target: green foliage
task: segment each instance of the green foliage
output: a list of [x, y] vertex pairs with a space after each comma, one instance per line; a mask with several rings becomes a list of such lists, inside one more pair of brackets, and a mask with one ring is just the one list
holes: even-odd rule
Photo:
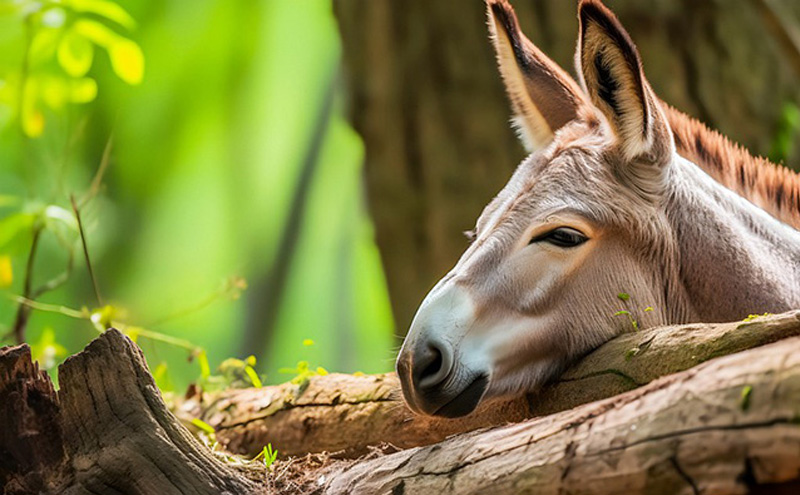
[[800, 131], [800, 108], [793, 102], [788, 102], [783, 105], [780, 119], [771, 146], [768, 156], [770, 160], [776, 163], [785, 163], [793, 154], [795, 150], [795, 143]]
[[105, 0], [46, 0], [41, 2], [27, 1], [13, 3], [17, 10], [5, 13], [22, 17], [26, 41], [19, 66], [16, 70], [0, 74], [3, 82], [0, 92], [0, 103], [12, 110], [7, 114], [18, 116], [23, 132], [30, 137], [40, 137], [44, 131], [45, 125], [44, 107], [58, 112], [70, 104], [84, 104], [94, 100], [98, 92], [98, 85], [95, 79], [87, 75], [93, 66], [95, 47], [104, 50], [108, 55], [113, 69], [119, 78], [131, 85], [140, 85], [144, 74], [144, 56], [138, 44], [123, 34], [131, 31], [137, 26], [132, 17], [118, 4]]
[[216, 442], [215, 429], [210, 425], [204, 421], [198, 418], [193, 418], [190, 423], [193, 426], [197, 428], [197, 430], [203, 432], [211, 442]]
[[751, 397], [752, 393], [752, 386], [747, 385], [743, 387], [740, 396], [740, 406], [743, 411], [747, 411], [750, 406]]
[[766, 312], [762, 314], [750, 314], [741, 321], [746, 322], [744, 323], [750, 322], [758, 318], [770, 316], [772, 314]]
[[277, 458], [278, 451], [273, 449], [269, 442], [262, 450], [253, 460], [254, 461], [262, 460], [266, 468], [270, 469]]
[[[335, 92], [332, 114], [322, 117], [325, 130], [299, 229], [284, 282], [267, 288], [266, 280], [285, 232], [296, 227], [287, 221], [311, 133], [338, 69], [339, 52], [336, 26], [327, 0], [252, 5], [239, 0], [163, 4], [152, 0], [22, 0], [0, 6], [0, 189], [0, 323], [5, 343], [12, 343], [11, 330], [20, 308], [31, 309], [26, 340], [60, 345], [68, 354], [80, 350], [98, 332], [114, 325], [142, 345], [160, 387], [179, 390], [193, 380], [205, 388], [228, 382], [238, 386], [258, 386], [266, 376], [279, 381], [278, 368], [302, 359], [343, 370], [386, 371], [391, 367], [393, 328], [386, 287], [364, 204], [361, 180], [363, 156], [360, 140], [344, 121], [339, 92]], [[69, 197], [75, 195], [100, 298], [95, 296]], [[270, 328], [256, 314], [266, 291], [281, 295]], [[253, 353], [260, 365], [229, 366], [237, 372], [215, 371], [214, 363]], [[246, 285], [244, 274], [258, 289], [240, 299]], [[311, 338], [317, 345], [297, 346], [301, 338]], [[33, 258], [33, 276], [28, 278], [28, 258]], [[26, 295], [26, 281], [32, 281], [32, 292]]]
[[[627, 318], [633, 330], [636, 331], [639, 329], [639, 323], [633, 313], [629, 310], [624, 309], [617, 311], [613, 314], [614, 317], [623, 316]], [[620, 301], [627, 302], [631, 300], [630, 294], [623, 292], [617, 293], [617, 297]], [[648, 306], [643, 309], [644, 312], [650, 312], [654, 311], [653, 306]], [[626, 360], [629, 359], [635, 355], [635, 353], [631, 354], [626, 353]]]

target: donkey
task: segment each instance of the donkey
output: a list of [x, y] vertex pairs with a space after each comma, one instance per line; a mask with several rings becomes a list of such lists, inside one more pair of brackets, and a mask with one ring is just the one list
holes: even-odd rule
[[598, 0], [579, 1], [580, 30], [576, 58], [579, 85], [523, 35], [508, 0], [487, 0], [491, 37], [520, 134], [533, 153], [521, 163], [508, 183], [478, 217], [473, 241], [452, 270], [438, 282], [420, 305], [396, 362], [405, 400], [414, 412], [453, 418], [470, 413], [485, 398], [531, 392], [578, 358], [613, 337], [631, 329], [631, 321], [614, 315], [624, 304], [641, 327], [697, 321], [734, 321], [752, 313], [781, 312], [800, 307], [800, 190], [800, 177], [783, 168], [753, 157], [718, 134], [659, 101], [644, 75], [639, 55], [631, 39], [612, 12]]

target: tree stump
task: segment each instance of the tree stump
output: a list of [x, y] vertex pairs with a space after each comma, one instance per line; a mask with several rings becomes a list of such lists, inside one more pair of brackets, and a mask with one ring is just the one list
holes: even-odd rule
[[79, 494], [87, 493], [130, 494], [241, 494], [257, 491], [255, 485], [218, 460], [183, 427], [166, 407], [138, 347], [117, 330], [110, 329], [92, 342], [83, 352], [71, 357], [59, 367], [60, 390], [56, 392], [48, 376], [31, 361], [30, 348], [25, 345], [0, 350], [0, 482], [5, 494], [50, 493]]

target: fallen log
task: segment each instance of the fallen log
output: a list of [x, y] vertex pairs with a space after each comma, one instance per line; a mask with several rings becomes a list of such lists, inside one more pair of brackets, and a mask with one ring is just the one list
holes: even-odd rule
[[[137, 346], [116, 330], [109, 330], [60, 367], [61, 390], [54, 392], [50, 379], [31, 362], [28, 346], [0, 349], [0, 483], [3, 493], [328, 493], [482, 493], [490, 489], [496, 495], [524, 493], [626, 494], [755, 493], [797, 493], [800, 483], [800, 336], [699, 364], [686, 371], [664, 377], [622, 395], [517, 424], [453, 436], [436, 445], [412, 448], [386, 455], [375, 452], [359, 459], [324, 461], [278, 461], [274, 471], [263, 471], [257, 481], [248, 478], [194, 439], [166, 409]], [[748, 335], [753, 330], [779, 338], [776, 328], [796, 328], [797, 313], [772, 317], [750, 325], [711, 325], [708, 330], [722, 335], [712, 345], [684, 326], [669, 333], [677, 336], [684, 330], [700, 340], [685, 359], [690, 363], [754, 342]], [[619, 365], [647, 355], [662, 336], [641, 332], [653, 338], [646, 349], [624, 355]], [[643, 367], [635, 380], [663, 371], [661, 363]], [[355, 435], [354, 430], [333, 424], [329, 436]], [[369, 429], [368, 417], [353, 423]]]
[[220, 393], [198, 395], [180, 405], [175, 413], [185, 420], [199, 418], [216, 428], [218, 440], [231, 451], [253, 455], [269, 442], [278, 447], [282, 455], [301, 455], [309, 452], [342, 451], [340, 455], [354, 457], [366, 453], [370, 446], [388, 443], [399, 448], [408, 448], [438, 442], [454, 434], [567, 410], [579, 405], [617, 395], [648, 383], [662, 376], [685, 370], [711, 359], [774, 342], [783, 338], [800, 335], [800, 310], [783, 314], [764, 316], [749, 321], [718, 324], [695, 324], [660, 327], [625, 334], [607, 343], [588, 355], [538, 394], [511, 400], [498, 400], [485, 404], [470, 416], [454, 420], [416, 416], [407, 409], [400, 398], [398, 381], [394, 374], [369, 376], [333, 375], [311, 378], [305, 389], [289, 383], [271, 387], [231, 390]]
[[217, 459], [184, 428], [166, 407], [138, 347], [120, 332], [112, 329], [103, 334], [59, 367], [60, 390], [56, 392], [48, 376], [32, 361], [28, 345], [0, 349], [0, 491], [5, 494], [51, 493], [56, 494], [112, 493], [143, 494], [221, 494], [239, 494], [256, 492], [257, 485]]
[[763, 494], [800, 493], [800, 338], [794, 338], [714, 360], [613, 398], [584, 405], [568, 411], [512, 425], [456, 436], [432, 446], [414, 448], [362, 462], [353, 462], [326, 472], [320, 493], [357, 495], [434, 493], [441, 494], [579, 494], [672, 495], [708, 493], [721, 494]]

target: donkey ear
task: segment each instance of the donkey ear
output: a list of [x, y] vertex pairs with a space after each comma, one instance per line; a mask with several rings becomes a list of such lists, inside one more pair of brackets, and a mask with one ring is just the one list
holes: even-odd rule
[[544, 147], [552, 141], [554, 133], [563, 126], [577, 117], [579, 108], [585, 101], [582, 91], [575, 81], [556, 64], [545, 55], [521, 32], [515, 12], [507, 0], [487, 0], [488, 22], [492, 40], [497, 56], [500, 71], [515, 114], [514, 122], [527, 149], [531, 151]]
[[644, 76], [640, 56], [630, 37], [613, 13], [598, 0], [582, 0], [579, 6], [580, 35], [576, 62], [583, 79], [583, 84], [592, 102], [606, 117], [619, 141], [624, 155], [629, 160], [636, 158], [647, 158], [650, 163], [662, 162], [668, 158], [672, 140], [669, 125], [656, 97]]

